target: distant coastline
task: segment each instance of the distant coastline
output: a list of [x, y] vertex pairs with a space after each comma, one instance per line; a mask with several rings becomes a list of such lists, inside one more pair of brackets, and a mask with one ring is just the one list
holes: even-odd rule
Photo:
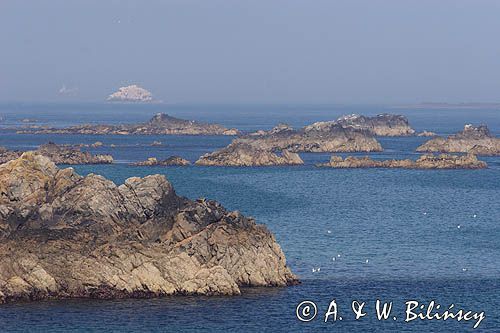
[[426, 109], [430, 108], [435, 109], [482, 109], [487, 108], [496, 109], [500, 109], [500, 103], [485, 103], [481, 102], [477, 103], [457, 103], [435, 102], [423, 102], [416, 104], [407, 104], [392, 106], [394, 108], [401, 108], [422, 109]]

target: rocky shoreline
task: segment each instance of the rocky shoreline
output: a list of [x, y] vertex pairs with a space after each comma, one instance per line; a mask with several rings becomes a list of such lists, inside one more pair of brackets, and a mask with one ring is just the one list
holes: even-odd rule
[[194, 201], [178, 196], [164, 176], [154, 175], [142, 178], [132, 177], [119, 186], [100, 176], [93, 174], [83, 177], [75, 173], [71, 168], [59, 169], [47, 157], [27, 151], [18, 159], [0, 165], [0, 289], [0, 302], [54, 298], [104, 298], [147, 297], [180, 294], [219, 295], [238, 295], [242, 286], [283, 286], [299, 283], [287, 266], [284, 254], [269, 230], [236, 211], [230, 212], [214, 201], [200, 200]]
[[476, 156], [471, 154], [461, 156], [445, 154], [436, 155], [426, 154], [421, 156], [415, 161], [409, 159], [399, 160], [375, 160], [367, 156], [363, 157], [357, 157], [349, 156], [344, 159], [339, 156], [332, 156], [329, 162], [316, 165], [319, 167], [342, 168], [393, 168], [416, 169], [480, 169], [487, 168], [487, 163], [482, 161], [478, 160]]
[[151, 118], [148, 122], [136, 124], [110, 125], [79, 125], [63, 128], [50, 128], [33, 126], [27, 129], [21, 129], [16, 132], [19, 134], [79, 134], [102, 135], [107, 135], [111, 134], [118, 135], [224, 135], [235, 136], [241, 133], [236, 129], [229, 129], [217, 124], [211, 124], [188, 120], [181, 119], [170, 116], [164, 113], [158, 113]]
[[491, 134], [486, 125], [474, 126], [469, 124], [464, 126], [464, 130], [456, 134], [448, 136], [447, 138], [437, 137], [428, 141], [417, 148], [417, 152], [436, 152], [459, 153], [469, 153], [477, 155], [494, 156], [500, 156], [500, 139]]
[[[47, 157], [57, 164], [66, 164], [70, 165], [83, 164], [109, 164], [113, 163], [113, 158], [111, 155], [103, 154], [94, 155], [88, 152], [82, 152], [79, 148], [62, 146], [61, 146], [51, 142], [43, 145], [33, 152]], [[18, 158], [24, 153], [21, 151], [17, 151], [7, 150], [6, 148], [0, 147], [0, 163], [4, 163]]]

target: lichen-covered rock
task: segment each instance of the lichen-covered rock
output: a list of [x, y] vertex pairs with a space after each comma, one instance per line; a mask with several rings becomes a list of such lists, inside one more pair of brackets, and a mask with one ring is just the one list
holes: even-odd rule
[[300, 165], [304, 163], [298, 154], [284, 150], [280, 153], [276, 153], [270, 150], [261, 149], [244, 142], [235, 142], [218, 151], [204, 155], [194, 163], [197, 165], [212, 166], [263, 166], [286, 165]]
[[188, 120], [181, 119], [170, 116], [164, 113], [158, 113], [151, 118], [148, 122], [136, 124], [106, 125], [98, 124], [99, 125], [90, 124], [73, 126], [65, 128], [46, 128], [40, 127], [18, 130], [17, 133], [23, 134], [27, 133], [42, 134], [79, 134], [106, 135], [110, 134], [119, 135], [231, 135], [240, 135], [238, 129], [229, 129], [217, 124], [211, 124]]
[[461, 156], [444, 154], [438, 155], [426, 154], [421, 156], [415, 161], [409, 159], [399, 160], [375, 160], [367, 156], [363, 157], [357, 157], [349, 156], [344, 159], [339, 156], [332, 156], [328, 163], [318, 164], [319, 167], [344, 168], [395, 168], [418, 169], [480, 169], [488, 167], [486, 163], [478, 160], [476, 156], [471, 154]]
[[[47, 157], [57, 164], [67, 164], [71, 165], [80, 164], [109, 164], [113, 163], [113, 158], [111, 155], [101, 154], [94, 155], [88, 152], [84, 152], [75, 147], [61, 146], [51, 142], [47, 144], [42, 145], [34, 152]], [[24, 153], [21, 151], [10, 151], [0, 146], [0, 163], [4, 163], [20, 157]], [[99, 145], [95, 146], [99, 148]]]
[[228, 212], [216, 202], [203, 200], [193, 201], [177, 196], [170, 183], [161, 175], [130, 178], [120, 187], [98, 175], [80, 176], [71, 169], [58, 169], [47, 157], [27, 151], [18, 159], [0, 165], [0, 302], [31, 299], [79, 297], [100, 298], [144, 297], [178, 294], [230, 295], [239, 294], [241, 286], [284, 286], [298, 282], [286, 265], [285, 257], [272, 234], [263, 226], [237, 212]]
[[500, 155], [500, 139], [492, 135], [489, 131], [486, 125], [474, 126], [469, 124], [464, 126], [464, 130], [456, 134], [446, 137], [448, 138], [437, 137], [428, 141], [417, 148], [417, 152], [429, 152], [468, 153], [477, 155], [496, 156]]
[[178, 156], [170, 156], [170, 157], [164, 160], [158, 160], [157, 158], [153, 157], [147, 159], [147, 160], [139, 162], [133, 163], [133, 165], [138, 166], [185, 166], [190, 165], [189, 161]]

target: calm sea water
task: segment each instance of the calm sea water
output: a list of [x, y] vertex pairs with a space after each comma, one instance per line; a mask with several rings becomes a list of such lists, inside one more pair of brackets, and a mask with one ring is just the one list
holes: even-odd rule
[[[288, 288], [250, 288], [238, 297], [170, 297], [162, 299], [105, 301], [85, 300], [53, 301], [0, 305], [0, 332], [98, 332], [172, 332], [209, 331], [293, 332], [308, 331], [383, 332], [472, 331], [473, 322], [416, 321], [404, 323], [405, 300], [415, 300], [425, 303], [434, 300], [445, 308], [454, 303], [456, 308], [486, 312], [486, 318], [476, 332], [500, 332], [500, 157], [485, 157], [490, 167], [484, 170], [389, 170], [379, 169], [341, 170], [316, 168], [313, 164], [329, 160], [329, 154], [301, 154], [307, 165], [295, 167], [229, 168], [209, 167], [132, 167], [127, 163], [152, 157], [165, 158], [175, 153], [194, 162], [200, 155], [227, 145], [232, 139], [228, 137], [174, 136], [101, 136], [17, 135], [6, 128], [20, 125], [23, 118], [35, 118], [42, 124], [57, 126], [91, 122], [116, 123], [144, 121], [157, 112], [165, 112], [184, 118], [215, 122], [249, 131], [262, 128], [270, 128], [280, 121], [300, 126], [319, 120], [330, 120], [347, 113], [375, 114], [382, 112], [402, 113], [408, 116], [414, 128], [448, 134], [458, 131], [467, 123], [486, 123], [497, 136], [500, 132], [500, 110], [425, 110], [397, 109], [378, 106], [236, 106], [90, 105], [0, 105], [0, 114], [6, 118], [0, 136], [0, 145], [17, 149], [31, 149], [50, 140], [59, 143], [90, 143], [101, 141], [107, 146], [91, 151], [97, 153], [111, 153], [117, 161], [115, 165], [75, 166], [80, 174], [99, 173], [119, 184], [129, 177], [158, 173], [166, 175], [179, 194], [192, 198], [205, 197], [218, 200], [229, 209], [236, 209], [254, 217], [272, 230], [285, 253], [290, 267], [303, 280], [301, 285]], [[379, 138], [386, 151], [370, 155], [376, 158], [417, 158], [413, 150], [427, 138], [412, 137], [408, 138]], [[297, 321], [294, 307], [303, 300], [313, 300], [318, 306], [319, 317], [308, 324]], [[377, 321], [374, 314], [374, 301], [393, 301], [393, 313], [388, 321]], [[337, 301], [342, 321], [324, 323], [321, 318], [333, 298]], [[366, 301], [367, 316], [355, 322], [350, 306], [352, 300]], [[164, 143], [159, 147], [150, 146], [155, 140]]]

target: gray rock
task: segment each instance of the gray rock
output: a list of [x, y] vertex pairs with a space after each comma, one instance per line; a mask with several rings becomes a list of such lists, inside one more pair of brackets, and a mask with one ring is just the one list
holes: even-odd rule
[[404, 115], [382, 114], [372, 117], [365, 116], [354, 114], [343, 116], [334, 121], [324, 122], [318, 122], [306, 127], [306, 131], [312, 130], [317, 131], [329, 131], [331, 127], [338, 125], [367, 131], [373, 135], [380, 136], [407, 136], [415, 134], [415, 130], [410, 127], [408, 120]]
[[210, 166], [263, 166], [286, 165], [300, 165], [304, 163], [298, 154], [284, 150], [280, 153], [276, 153], [270, 150], [264, 149], [260, 149], [248, 143], [236, 141], [225, 148], [215, 152], [204, 155], [194, 163], [197, 165]]
[[[108, 164], [113, 163], [113, 157], [110, 155], [101, 155], [103, 154], [94, 155], [88, 152], [83, 152], [78, 148], [55, 145], [57, 144], [50, 142], [47, 144], [42, 145], [34, 152], [47, 157], [57, 164], [67, 164], [71, 165], [80, 164]], [[20, 157], [24, 153], [20, 151], [10, 151], [0, 146], [0, 163], [4, 163]]]
[[39, 127], [28, 129], [18, 130], [17, 133], [23, 134], [27, 133], [42, 134], [94, 134], [105, 135], [109, 134], [122, 135], [240, 135], [238, 129], [229, 129], [217, 124], [211, 124], [181, 119], [173, 117], [163, 113], [158, 113], [151, 118], [148, 122], [136, 124], [110, 125], [80, 125], [64, 128], [45, 128]]
[[178, 156], [170, 156], [170, 157], [164, 160], [158, 160], [157, 158], [153, 157], [147, 159], [147, 160], [139, 162], [133, 163], [133, 165], [138, 166], [185, 166], [190, 165], [189, 161]]
[[469, 153], [477, 155], [497, 156], [500, 155], [500, 139], [492, 135], [485, 124], [476, 127], [469, 124], [464, 126], [464, 130], [448, 137], [447, 138], [437, 137], [428, 141], [417, 148], [417, 152], [437, 152], [460, 153]]
[[285, 256], [271, 233], [263, 226], [237, 212], [229, 212], [214, 201], [201, 200], [193, 201], [177, 196], [171, 184], [162, 176], [132, 177], [119, 186], [99, 175], [78, 176], [71, 168], [59, 169], [46, 157], [28, 151], [19, 158], [0, 165], [0, 291], [0, 302], [32, 299], [80, 297], [96, 298], [150, 297], [175, 294], [232, 295], [239, 294], [241, 286], [284, 286], [296, 283], [297, 279], [286, 265]]
[[462, 156], [444, 154], [438, 155], [426, 154], [421, 156], [415, 161], [409, 159], [399, 160], [374, 160], [367, 156], [363, 157], [357, 157], [349, 156], [344, 159], [339, 156], [332, 156], [328, 163], [318, 164], [319, 167], [342, 168], [394, 168], [417, 169], [480, 169], [488, 167], [486, 163], [477, 159], [475, 155], [470, 154]]

